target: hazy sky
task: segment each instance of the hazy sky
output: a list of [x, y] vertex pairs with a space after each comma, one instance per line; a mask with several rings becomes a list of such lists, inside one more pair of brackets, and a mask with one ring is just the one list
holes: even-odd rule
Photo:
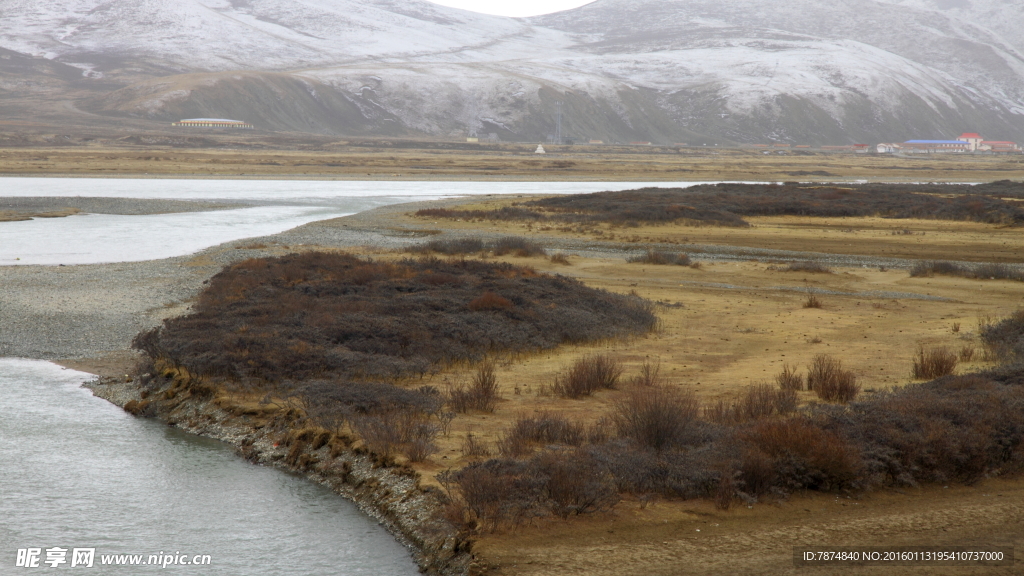
[[574, 8], [591, 2], [594, 0], [429, 0], [435, 3], [482, 13], [518, 17], [544, 14]]

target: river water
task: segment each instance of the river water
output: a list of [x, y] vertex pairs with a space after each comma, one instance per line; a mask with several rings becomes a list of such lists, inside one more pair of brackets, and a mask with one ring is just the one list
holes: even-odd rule
[[[57, 567], [69, 569], [74, 548], [95, 548], [93, 574], [270, 575], [412, 575], [418, 573], [409, 553], [373, 520], [359, 512], [353, 504], [325, 488], [279, 470], [251, 465], [225, 444], [186, 433], [152, 420], [134, 418], [79, 386], [91, 376], [42, 361], [1, 358], [0, 369], [0, 574], [35, 573], [16, 566], [18, 549], [41, 548], [41, 572], [52, 569], [45, 562], [47, 548], [67, 548], [66, 563]], [[119, 566], [101, 564], [106, 556], [141, 555], [143, 563], [160, 554], [177, 557], [211, 556], [209, 565]]]
[[[194, 253], [205, 248], [238, 239], [271, 235], [314, 221], [342, 216], [384, 205], [457, 196], [487, 194], [581, 193], [636, 188], [650, 184], [635, 182], [459, 182], [228, 180], [16, 178], [0, 178], [0, 197], [92, 197], [153, 200], [198, 200], [245, 205], [235, 209], [144, 215], [84, 214], [61, 218], [45, 218], [16, 222], [0, 222], [0, 265], [66, 265], [159, 259]], [[659, 183], [658, 186], [692, 186], [688, 183]]]
[[[220, 442], [193, 436], [151, 420], [134, 418], [79, 386], [91, 376], [37, 360], [0, 358], [0, 574], [35, 573], [19, 567], [19, 550], [39, 549], [38, 566], [48, 571], [47, 549], [66, 549], [60, 569], [71, 569], [75, 549], [94, 549], [92, 574], [166, 573], [196, 575], [409, 575], [418, 573], [409, 553], [376, 522], [362, 514], [352, 503], [300, 477], [248, 463]], [[152, 259], [191, 253], [227, 241], [275, 233], [315, 220], [340, 216], [386, 204], [470, 194], [577, 193], [638, 187], [644, 183], [354, 182], [1, 178], [0, 196], [67, 196], [221, 201], [256, 204], [239, 209], [141, 216], [89, 215], [0, 223], [0, 264], [78, 264]], [[171, 565], [164, 568], [146, 562], [171, 558], [203, 561], [209, 555], [209, 565]], [[109, 562], [137, 560], [143, 564], [119, 567]]]

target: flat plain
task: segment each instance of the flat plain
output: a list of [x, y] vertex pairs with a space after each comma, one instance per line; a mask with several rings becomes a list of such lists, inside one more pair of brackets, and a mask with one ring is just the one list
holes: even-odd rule
[[[341, 228], [423, 239], [524, 237], [547, 248], [548, 256], [495, 255], [485, 250], [460, 257], [528, 266], [539, 272], [572, 276], [589, 286], [650, 299], [660, 320], [658, 329], [642, 336], [498, 358], [496, 374], [500, 399], [493, 410], [459, 414], [437, 442], [439, 450], [424, 462], [411, 464], [426, 485], [441, 487], [435, 476], [498, 455], [498, 441], [517, 418], [548, 413], [596, 427], [627, 392], [626, 385], [574, 400], [551, 394], [552, 384], [577, 358], [604, 353], [623, 363], [625, 383], [647, 362], [658, 362], [663, 385], [694, 394], [703, 406], [739, 399], [753, 384], [771, 383], [786, 365], [804, 374], [816, 354], [831, 354], [855, 374], [865, 396], [913, 384], [912, 365], [919, 348], [946, 347], [962, 354], [958, 374], [992, 368], [978, 334], [981, 326], [1024, 307], [1024, 282], [936, 275], [912, 277], [908, 271], [918, 260], [1020, 264], [1024, 238], [1019, 227], [975, 222], [880, 218], [748, 217], [750, 228], [663, 224], [566, 226], [417, 216], [413, 209], [391, 209], [307, 225], [283, 242], [265, 239], [245, 256], [275, 255], [296, 249], [296, 235]], [[1024, 483], [1012, 474], [964, 485], [956, 482], [835, 492], [801, 491], [720, 510], [709, 500], [626, 494], [612, 510], [565, 518], [545, 517], [476, 534], [474, 551], [492, 574], [835, 574], [835, 569], [794, 567], [792, 547], [814, 545], [1024, 546]], [[38, 145], [0, 149], [0, 173], [12, 175], [329, 178], [716, 181], [720, 180], [921, 181], [988, 181], [1024, 178], [1020, 157], [900, 157], [842, 154], [765, 154], [750, 150], [706, 150], [552, 148], [552, 154], [534, 155], [531, 146], [513, 145], [403, 148], [383, 143], [318, 143], [318, 149], [258, 149], [243, 141], [247, 149], [92, 146], [53, 148]], [[1017, 574], [1018, 568], [843, 568], [848, 574]], [[343, 251], [387, 262], [416, 256], [400, 249], [303, 241], [302, 250]], [[444, 388], [472, 380], [476, 367], [456, 366], [403, 384]], [[688, 253], [700, 266], [657, 265], [625, 261], [648, 249]], [[529, 197], [458, 200], [462, 208], [493, 210]], [[786, 270], [791, 262], [819, 262], [827, 271]], [[207, 254], [180, 264], [215, 272]], [[821, 402], [809, 391], [800, 391], [802, 407]], [[811, 295], [820, 300], [821, 307], [804, 307]], [[254, 398], [234, 397], [232, 401], [251, 404]], [[88, 368], [89, 360], [68, 364]]]

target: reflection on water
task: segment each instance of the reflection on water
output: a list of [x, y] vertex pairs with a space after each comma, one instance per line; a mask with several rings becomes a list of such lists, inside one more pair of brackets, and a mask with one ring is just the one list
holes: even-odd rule
[[[34, 547], [45, 548], [96, 548], [96, 574], [134, 574], [162, 570], [177, 574], [216, 575], [268, 574], [281, 575], [412, 575], [418, 573], [409, 553], [384, 530], [343, 498], [300, 477], [247, 463], [223, 443], [190, 435], [151, 420], [137, 419], [78, 386], [89, 376], [40, 361], [0, 357], [0, 574], [14, 573], [17, 549]], [[99, 566], [101, 554], [132, 554], [162, 554], [210, 554], [210, 566], [124, 567]]]

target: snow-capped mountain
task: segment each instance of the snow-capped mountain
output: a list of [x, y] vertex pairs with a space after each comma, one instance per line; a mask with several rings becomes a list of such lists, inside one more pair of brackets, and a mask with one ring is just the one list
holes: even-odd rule
[[[483, 15], [413, 0], [0, 0], [0, 48], [81, 69], [83, 78], [72, 83], [79, 94], [91, 82], [101, 88], [75, 102], [79, 108], [103, 115], [169, 120], [192, 116], [238, 116], [263, 128], [327, 133], [448, 136], [473, 132], [498, 134], [502, 139], [535, 140], [553, 132], [555, 102], [563, 102], [563, 132], [571, 137], [611, 141], [844, 143], [955, 136], [964, 131], [980, 131], [995, 139], [1024, 139], [1024, 41], [1016, 32], [1024, 23], [1024, 8], [1001, 0], [599, 0], [577, 9], [525, 20]], [[0, 98], [23, 96], [26, 84], [0, 77]]]

